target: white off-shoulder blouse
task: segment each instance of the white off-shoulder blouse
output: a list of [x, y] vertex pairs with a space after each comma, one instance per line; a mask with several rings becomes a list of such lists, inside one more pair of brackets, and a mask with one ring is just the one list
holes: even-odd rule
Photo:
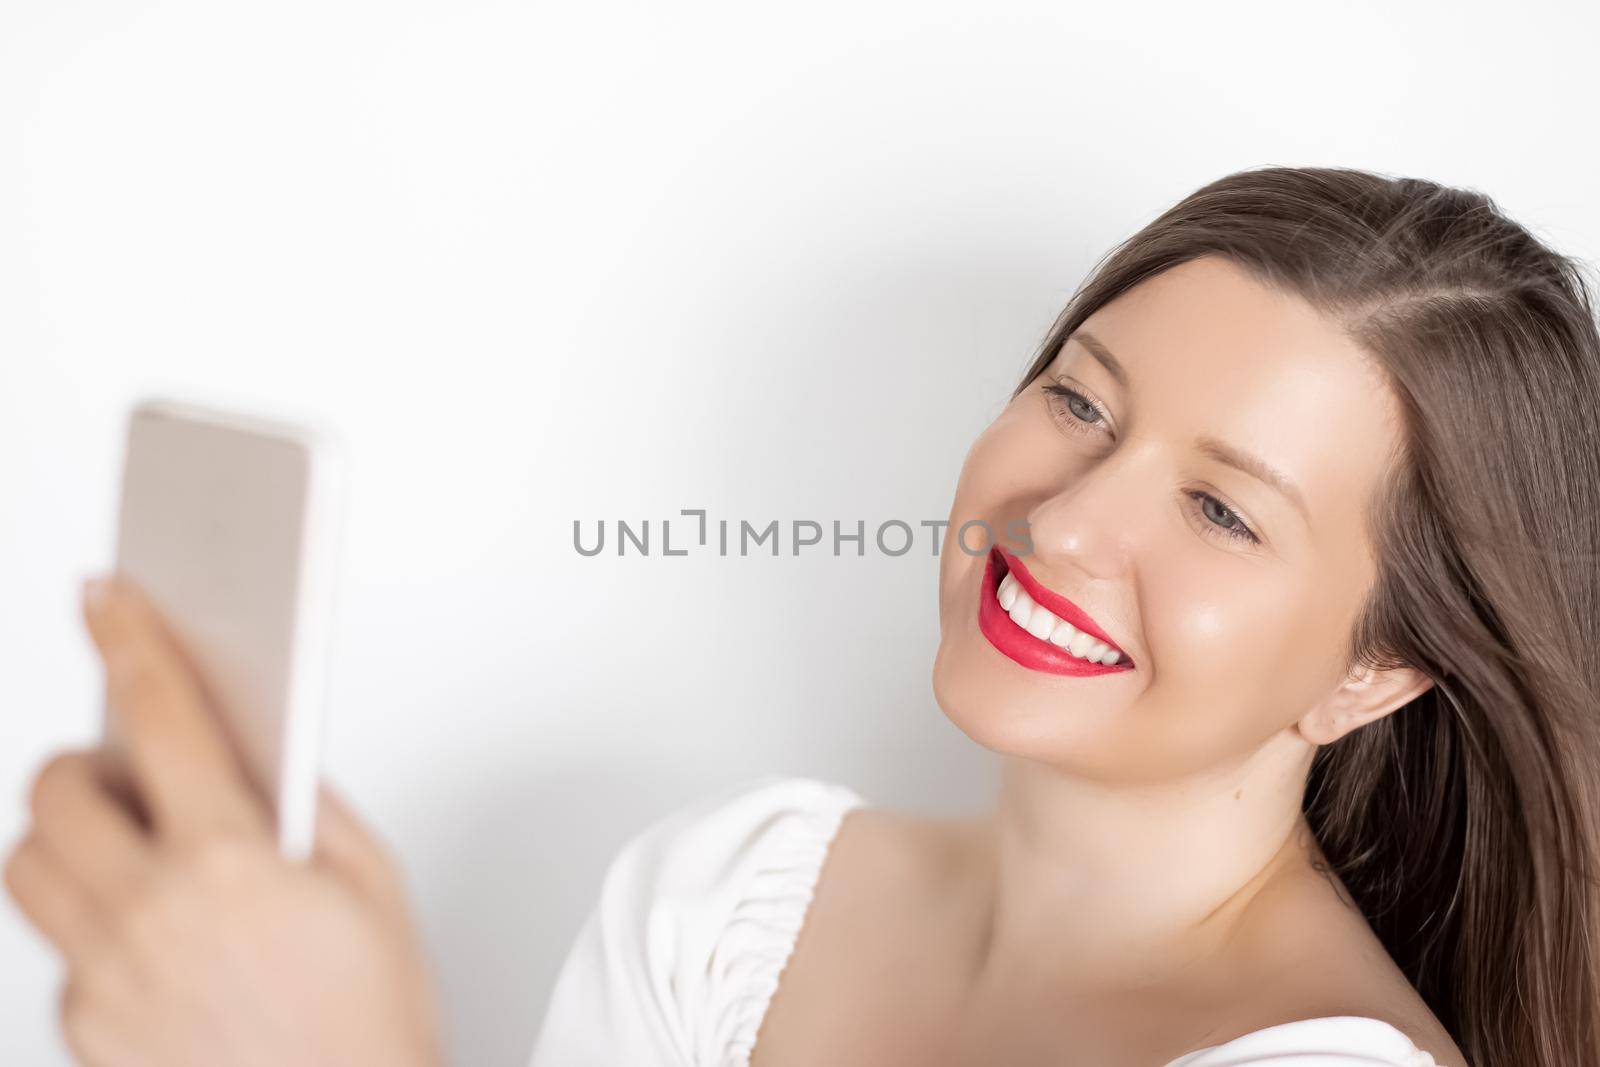
[[[769, 775], [709, 794], [646, 827], [620, 849], [604, 875], [598, 901], [585, 920], [558, 974], [529, 1067], [747, 1067], [758, 1030], [797, 940], [827, 852], [845, 813], [866, 801], [844, 785], [813, 778]], [[1370, 1017], [1342, 1016], [1288, 1022], [1187, 1054], [1163, 1067], [1438, 1067], [1397, 1028]]]

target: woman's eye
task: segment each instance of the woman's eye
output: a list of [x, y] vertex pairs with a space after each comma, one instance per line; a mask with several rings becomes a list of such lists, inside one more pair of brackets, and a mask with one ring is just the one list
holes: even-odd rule
[[1097, 426], [1104, 428], [1107, 422], [1106, 412], [1098, 403], [1083, 393], [1059, 382], [1049, 382], [1042, 387], [1052, 411], [1070, 431], [1080, 433], [1087, 432]]
[[1211, 494], [1197, 490], [1186, 492], [1186, 496], [1198, 503], [1197, 509], [1202, 525], [1209, 534], [1234, 541], [1252, 544], [1260, 544], [1260, 539], [1233, 511]]

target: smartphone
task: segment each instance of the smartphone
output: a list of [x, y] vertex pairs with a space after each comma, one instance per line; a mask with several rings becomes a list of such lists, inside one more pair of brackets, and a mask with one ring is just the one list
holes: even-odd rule
[[[249, 779], [275, 816], [278, 849], [288, 859], [303, 860], [312, 854], [343, 501], [343, 448], [336, 436], [319, 427], [166, 398], [148, 398], [133, 406], [126, 425], [115, 568], [146, 591], [197, 672]], [[123, 745], [107, 708], [103, 741], [114, 750]]]

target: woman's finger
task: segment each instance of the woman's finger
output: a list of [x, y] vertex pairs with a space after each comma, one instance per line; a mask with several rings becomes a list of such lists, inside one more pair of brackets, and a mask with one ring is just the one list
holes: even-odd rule
[[139, 792], [145, 800], [158, 835], [181, 842], [216, 834], [266, 836], [271, 826], [268, 814], [250, 784], [221, 724], [208, 705], [199, 679], [149, 600], [133, 581], [110, 575], [84, 583], [84, 616], [107, 669], [107, 701], [126, 745]]
[[51, 759], [36, 776], [30, 795], [35, 833], [73, 878], [103, 908], [142, 890], [153, 875], [153, 860], [147, 840], [131, 814], [113, 796], [108, 785], [111, 775], [108, 756], [98, 750], [66, 752]]
[[84, 958], [88, 949], [104, 940], [104, 921], [86, 890], [71, 877], [67, 869], [42, 840], [30, 832], [12, 851], [5, 863], [4, 880], [8, 893], [29, 922], [71, 962]]

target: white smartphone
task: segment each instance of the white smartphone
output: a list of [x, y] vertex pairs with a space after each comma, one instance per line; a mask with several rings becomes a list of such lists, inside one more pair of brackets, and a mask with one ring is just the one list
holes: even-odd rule
[[[279, 851], [287, 858], [301, 860], [312, 853], [343, 494], [343, 450], [336, 437], [314, 426], [155, 397], [136, 404], [127, 421], [115, 569], [140, 583], [198, 671], [253, 785], [275, 815]], [[120, 747], [112, 716], [105, 718], [105, 743]]]

